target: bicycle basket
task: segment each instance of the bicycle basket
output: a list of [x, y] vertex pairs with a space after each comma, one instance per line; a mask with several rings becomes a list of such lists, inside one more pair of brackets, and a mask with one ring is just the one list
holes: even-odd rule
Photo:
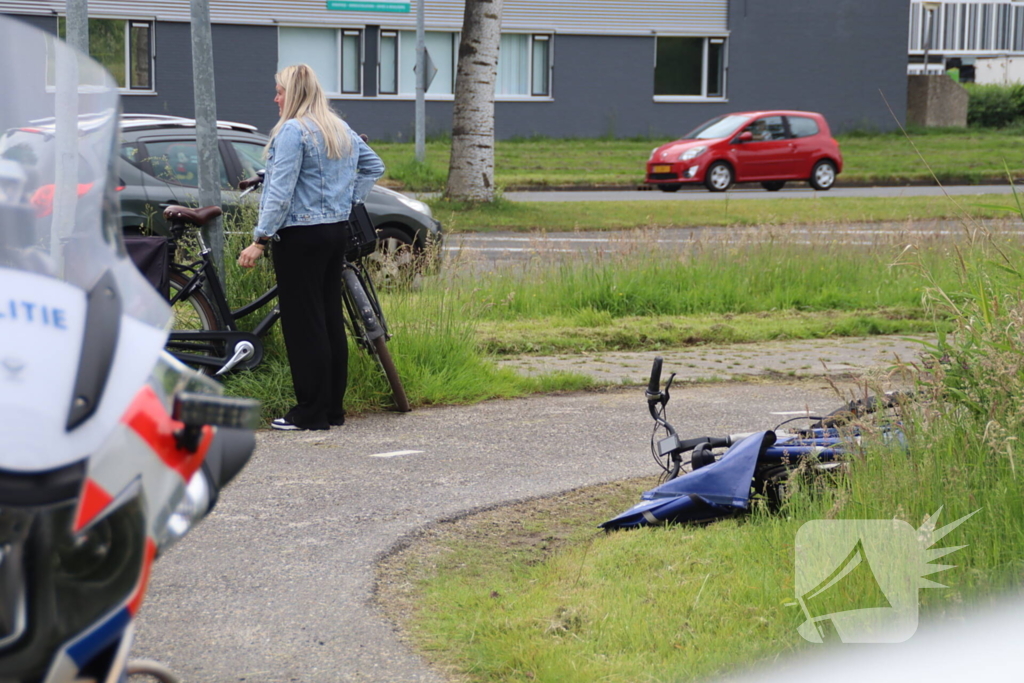
[[375, 227], [364, 204], [361, 203], [353, 206], [348, 220], [345, 224], [347, 233], [346, 259], [353, 260], [367, 256], [375, 250], [377, 238]]
[[125, 236], [124, 241], [129, 257], [152, 285], [158, 290], [165, 299], [169, 299], [170, 265], [168, 240], [164, 237], [154, 236]]

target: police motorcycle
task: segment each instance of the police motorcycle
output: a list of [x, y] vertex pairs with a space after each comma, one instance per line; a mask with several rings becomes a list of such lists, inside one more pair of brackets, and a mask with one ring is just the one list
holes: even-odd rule
[[47, 34], [0, 15], [0, 467], [0, 683], [114, 683], [126, 680], [134, 619], [142, 603], [153, 561], [210, 511], [221, 489], [246, 463], [254, 449], [253, 422], [259, 409], [255, 401], [223, 397], [219, 385], [187, 368], [163, 351], [171, 312], [167, 304], [127, 258], [120, 231], [116, 173], [119, 103], [116, 84], [103, 68]]

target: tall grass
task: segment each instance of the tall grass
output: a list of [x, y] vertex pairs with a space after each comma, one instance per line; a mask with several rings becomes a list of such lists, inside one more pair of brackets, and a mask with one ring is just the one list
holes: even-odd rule
[[[890, 308], [921, 308], [926, 282], [919, 271], [893, 266], [901, 251], [897, 244], [858, 249], [823, 237], [811, 244], [796, 243], [799, 236], [781, 229], [774, 240], [766, 230], [734, 242], [695, 241], [680, 250], [662, 248], [657, 231], [621, 240], [619, 246], [601, 255], [536, 259], [523, 266], [499, 271], [472, 281], [476, 297], [487, 306], [479, 314], [490, 320], [570, 316], [593, 311], [614, 317], [667, 315], [684, 316], [799, 310], [815, 311]], [[933, 245], [919, 253], [941, 283], [952, 284], [957, 280], [953, 265], [943, 256], [943, 246]]]
[[[475, 314], [465, 307], [474, 305], [446, 286], [435, 286], [418, 293], [405, 289], [378, 292], [393, 336], [388, 346], [404, 386], [415, 406], [441, 403], [452, 404], [519, 395], [558, 388], [581, 389], [593, 383], [590, 379], [579, 374], [557, 373], [538, 378], [524, 378], [509, 369], [500, 369], [477, 349], [474, 327]], [[262, 401], [264, 418], [268, 420], [283, 414], [294, 404], [294, 394], [280, 325], [274, 325], [264, 338], [264, 361], [253, 370], [234, 373], [224, 380], [228, 393], [254, 397]], [[254, 269], [242, 269], [236, 263], [237, 254], [251, 241], [251, 229], [256, 217], [254, 207], [245, 207], [240, 213], [226, 220], [225, 266], [227, 295], [232, 308], [238, 308], [262, 295], [275, 281], [270, 258], [261, 258]], [[389, 387], [380, 366], [349, 337], [349, 381], [345, 404], [349, 412], [389, 409], [393, 406]], [[276, 300], [239, 322], [241, 328], [251, 330], [275, 304]]]
[[514, 536], [491, 541], [495, 525], [484, 522], [479, 534], [444, 542], [425, 564], [437, 568], [418, 570], [417, 607], [410, 627], [416, 640], [431, 657], [474, 681], [690, 681], [753, 666], [759, 670], [806, 647], [796, 630], [804, 615], [786, 604], [794, 601], [794, 541], [802, 523], [823, 519], [900, 519], [926, 531], [978, 511], [936, 546], [967, 546], [938, 562], [956, 566], [929, 578], [949, 587], [920, 590], [923, 620], [938, 620], [1024, 585], [1024, 472], [1020, 445], [1024, 436], [1024, 272], [1024, 250], [1017, 244], [984, 235], [949, 251], [941, 262], [909, 250], [899, 262], [906, 278], [920, 277], [918, 294], [937, 319], [954, 319], [955, 329], [930, 348], [931, 364], [909, 368], [922, 401], [903, 410], [904, 444], [888, 442], [868, 432], [862, 456], [853, 458], [848, 475], [826, 488], [796, 484], [778, 514], [757, 503], [749, 517], [701, 527], [679, 525], [594, 536], [593, 525], [623, 509], [621, 496], [604, 505], [597, 494], [588, 515], [577, 500], [561, 508], [551, 503], [535, 514], [526, 509], [515, 519], [528, 531], [541, 524], [549, 537], [569, 537], [568, 547], [540, 559]]

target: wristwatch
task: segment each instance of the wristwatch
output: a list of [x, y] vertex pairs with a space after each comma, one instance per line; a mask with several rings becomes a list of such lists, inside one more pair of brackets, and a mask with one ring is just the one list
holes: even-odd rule
[[268, 237], [261, 237], [254, 240], [254, 245], [261, 247], [265, 250], [272, 240]]

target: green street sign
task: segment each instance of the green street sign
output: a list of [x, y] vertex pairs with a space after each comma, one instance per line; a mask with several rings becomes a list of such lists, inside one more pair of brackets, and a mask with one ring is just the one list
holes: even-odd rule
[[411, 0], [390, 0], [386, 1], [368, 0], [327, 0], [326, 7], [327, 10], [355, 11], [378, 12], [393, 12], [406, 13], [410, 12]]

